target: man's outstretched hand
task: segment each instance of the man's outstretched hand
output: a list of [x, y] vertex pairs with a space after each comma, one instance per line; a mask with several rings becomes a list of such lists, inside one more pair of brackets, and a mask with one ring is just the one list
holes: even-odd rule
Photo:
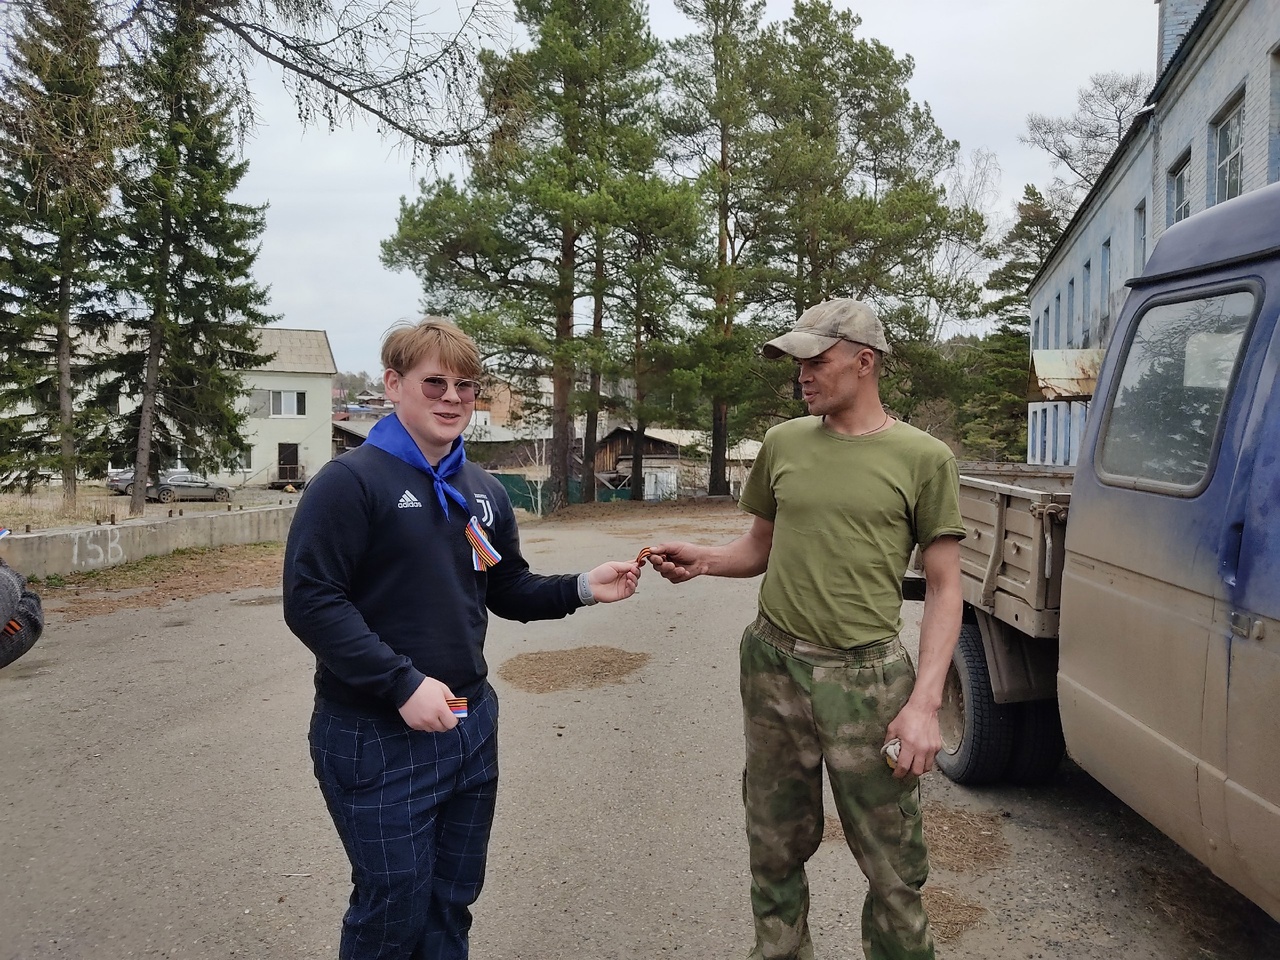
[[707, 547], [686, 542], [670, 542], [651, 546], [648, 561], [663, 578], [673, 583], [681, 583], [707, 573]]

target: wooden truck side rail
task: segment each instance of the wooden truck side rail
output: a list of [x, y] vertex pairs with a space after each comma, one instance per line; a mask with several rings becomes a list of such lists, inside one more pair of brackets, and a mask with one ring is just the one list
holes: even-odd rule
[[963, 464], [960, 480], [960, 508], [967, 535], [961, 546], [962, 584], [965, 602], [1030, 637], [1057, 638], [1066, 521], [1069, 510], [1072, 470], [1048, 470], [1016, 464]]

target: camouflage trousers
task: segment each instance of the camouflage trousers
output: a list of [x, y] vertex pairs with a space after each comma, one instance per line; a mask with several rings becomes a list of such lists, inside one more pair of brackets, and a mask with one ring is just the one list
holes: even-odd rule
[[863, 949], [868, 960], [933, 960], [935, 947], [919, 892], [929, 872], [916, 777], [898, 781], [880, 754], [886, 728], [908, 699], [914, 683], [914, 668], [897, 638], [847, 652], [792, 638], [761, 616], [744, 634], [740, 651], [746, 751], [743, 786], [752, 879], [751, 893], [756, 939], [748, 960], [814, 960], [808, 925], [809, 891], [805, 864], [820, 846], [824, 826], [822, 772], [824, 764], [847, 843], [870, 884], [862, 912]]

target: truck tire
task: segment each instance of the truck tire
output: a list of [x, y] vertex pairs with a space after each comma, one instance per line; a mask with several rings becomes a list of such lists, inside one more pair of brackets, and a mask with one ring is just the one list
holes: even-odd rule
[[1049, 699], [1024, 702], [1016, 705], [1015, 719], [1016, 723], [1013, 746], [1007, 770], [1007, 779], [1013, 783], [1023, 785], [1041, 785], [1050, 781], [1056, 773], [1066, 751], [1057, 700]]
[[961, 627], [959, 638], [946, 679], [939, 716], [943, 745], [937, 756], [937, 766], [950, 780], [963, 785], [976, 785], [994, 783], [1005, 775], [1013, 748], [1015, 711], [1012, 705], [995, 703], [980, 630], [976, 624], [964, 623]]

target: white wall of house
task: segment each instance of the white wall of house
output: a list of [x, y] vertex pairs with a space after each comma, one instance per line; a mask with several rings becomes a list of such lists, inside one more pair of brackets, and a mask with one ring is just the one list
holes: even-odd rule
[[[239, 485], [263, 485], [276, 480], [280, 444], [297, 444], [298, 461], [305, 471], [305, 477], [310, 478], [332, 457], [331, 375], [309, 373], [255, 372], [246, 375], [246, 385], [251, 392], [240, 401], [240, 408], [250, 413], [244, 432], [252, 447], [249, 463], [242, 470], [219, 474], [218, 479]], [[303, 396], [304, 414], [297, 413], [299, 395]]]
[[[1171, 74], [1158, 80], [1155, 99], [1102, 180], [1088, 196], [1029, 292], [1032, 351], [1106, 347], [1127, 293], [1125, 280], [1140, 273], [1157, 240], [1171, 224], [1229, 197], [1219, 195], [1218, 167], [1221, 161], [1235, 191], [1247, 192], [1280, 180], [1280, 0], [1213, 0], [1207, 30], [1192, 42]], [[1028, 404], [1028, 463], [1075, 463], [1080, 431], [1074, 423], [1087, 396], [1073, 400]], [[1232, 123], [1240, 123], [1239, 152], [1221, 157], [1219, 132]], [[1166, 19], [1186, 25], [1189, 11], [1199, 12], [1206, 4], [1164, 0], [1174, 15]], [[1068, 448], [1055, 447], [1052, 427], [1055, 407], [1059, 424], [1073, 422], [1072, 441]], [[1166, 55], [1177, 46], [1162, 38], [1160, 48]]]

